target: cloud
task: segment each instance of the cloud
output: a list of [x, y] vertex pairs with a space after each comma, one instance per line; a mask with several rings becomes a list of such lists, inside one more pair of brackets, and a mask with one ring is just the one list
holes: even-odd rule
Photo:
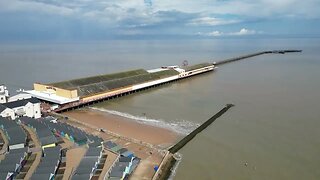
[[[320, 6], [320, 0], [307, 0], [303, 1], [293, 0], [247, 0], [243, 1], [229, 0], [225, 1], [217, 0], [200, 0], [196, 1], [192, 0], [163, 0], [159, 1], [145, 0], [134, 1], [130, 0], [119, 0], [115, 1], [97, 0], [18, 0], [0, 0], [0, 11], [9, 11], [14, 12], [18, 11], [39, 12], [63, 15], [72, 15], [75, 17], [83, 17], [83, 15], [94, 14], [96, 19], [109, 20], [109, 22], [115, 23], [129, 16], [133, 18], [140, 19], [153, 18], [152, 14], [161, 11], [174, 11], [193, 14], [198, 14], [198, 16], [190, 20], [189, 24], [195, 25], [210, 26], [223, 25], [236, 23], [247, 19], [266, 18], [298, 17], [303, 18], [307, 17], [320, 18], [320, 12], [318, 9]], [[237, 17], [236, 19], [224, 18], [223, 15], [233, 15]], [[125, 13], [131, 10], [135, 10], [135, 13]], [[217, 15], [221, 16], [218, 18], [215, 16]]]
[[147, 6], [151, 7], [153, 3], [152, 4], [152, 0], [144, 0], [144, 2]]
[[233, 32], [228, 34], [228, 35], [241, 36], [248, 35], [252, 35], [256, 34], [256, 31], [254, 30], [249, 30], [245, 28], [243, 28], [238, 32]]
[[[303, 1], [293, 0], [245, 0], [241, 1], [235, 0], [157, 0], [140, 0], [136, 1], [128, 0], [117, 0], [115, 1], [105, 0], [0, 0], [0, 24], [2, 28], [0, 36], [4, 37], [13, 32], [19, 32], [18, 35], [23, 34], [26, 29], [27, 34], [35, 34], [34, 32], [45, 32], [49, 34], [58, 33], [72, 34], [75, 29], [79, 29], [79, 33], [95, 34], [98, 28], [101, 34], [146, 34], [177, 34], [194, 35], [198, 32], [207, 32], [198, 35], [215, 37], [222, 36], [246, 36], [250, 35], [261, 34], [261, 32], [241, 27], [252, 27], [273, 33], [279, 31], [286, 33], [288, 28], [285, 24], [289, 20], [294, 20], [289, 25], [293, 24], [302, 27], [296, 22], [303, 23], [311, 19], [314, 25], [310, 29], [317, 29], [320, 17], [320, 12], [318, 9], [320, 6], [320, 0], [307, 0]], [[75, 27], [68, 30], [68, 24], [72, 24], [69, 27]], [[241, 29], [234, 33], [234, 29]], [[299, 28], [303, 31], [308, 28]], [[220, 30], [212, 31], [213, 28]]]
[[190, 25], [201, 26], [211, 26], [224, 25], [236, 23], [240, 23], [239, 22], [238, 20], [220, 19], [222, 18], [209, 17], [208, 16], [204, 17], [199, 17], [191, 20]]
[[222, 32], [218, 31], [214, 31], [209, 33], [208, 32], [208, 36], [215, 36], [216, 37], [221, 36], [224, 34]]
[[69, 8], [64, 6], [59, 6], [51, 4], [35, 1], [29, 1], [9, 0], [11, 1], [0, 0], [0, 12], [31, 12], [35, 13], [36, 12], [48, 14], [54, 14], [61, 15], [65, 16], [74, 14], [76, 11], [76, 9]]
[[217, 37], [222, 36], [225, 34], [223, 32], [217, 31], [211, 31], [213, 32], [205, 33], [200, 32], [196, 33], [196, 34], [200, 36], [204, 36]]
[[251, 30], [244, 28], [240, 29], [239, 31], [235, 32], [228, 32], [214, 31], [206, 33], [204, 33], [198, 32], [197, 35], [213, 37], [228, 36], [247, 36], [249, 35], [264, 34], [260, 31], [258, 32], [254, 30]]

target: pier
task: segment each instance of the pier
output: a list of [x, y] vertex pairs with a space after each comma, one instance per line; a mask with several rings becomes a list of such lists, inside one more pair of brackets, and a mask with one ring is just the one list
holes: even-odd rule
[[65, 81], [46, 84], [34, 83], [34, 90], [24, 91], [32, 96], [42, 100], [42, 112], [63, 112], [80, 108], [111, 99], [117, 98], [158, 86], [176, 81], [212, 71], [218, 66], [237, 61], [249, 58], [266, 54], [280, 54], [302, 52], [302, 50], [272, 50], [270, 51], [262, 51], [254, 53], [231, 58], [212, 63], [202, 63], [189, 66], [180, 67], [175, 65], [173, 66], [163, 66], [159, 68], [148, 70], [140, 69], [110, 74], [106, 74], [69, 80]]
[[302, 52], [302, 50], [273, 50], [271, 51], [263, 51], [255, 53], [245, 55], [231, 58], [229, 59], [222, 60], [214, 63], [214, 65], [221, 65], [237, 61], [242, 60], [253, 57], [262, 55], [267, 54], [278, 54], [293, 53]]

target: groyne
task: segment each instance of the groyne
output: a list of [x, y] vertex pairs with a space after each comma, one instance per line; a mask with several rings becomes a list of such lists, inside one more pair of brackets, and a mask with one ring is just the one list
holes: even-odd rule
[[302, 50], [274, 50], [270, 51], [263, 51], [255, 53], [253, 53], [245, 55], [235, 57], [219, 61], [214, 63], [214, 65], [221, 65], [237, 61], [253, 57], [262, 55], [267, 54], [278, 54], [293, 53], [302, 52]]
[[227, 104], [226, 106], [213, 116], [197, 128], [181, 140], [176, 144], [170, 148], [169, 149], [168, 151], [173, 154], [174, 154], [184, 147], [187, 143], [193, 139], [197, 134], [201, 132], [214, 122], [214, 121], [226, 112], [232, 107], [235, 105], [231, 104]]
[[226, 112], [232, 107], [235, 105], [231, 104], [227, 104], [226, 106], [213, 116], [185, 137], [182, 139], [168, 150], [161, 163], [159, 167], [152, 180], [164, 180], [169, 178], [172, 172], [172, 169], [178, 161], [181, 161], [181, 157], [180, 159], [175, 157], [176, 153], [181, 149], [189, 142], [199, 133], [201, 132], [214, 122], [215, 120], [221, 116]]

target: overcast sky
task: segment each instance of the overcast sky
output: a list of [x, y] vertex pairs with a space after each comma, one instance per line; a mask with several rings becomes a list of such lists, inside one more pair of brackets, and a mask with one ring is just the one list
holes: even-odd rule
[[320, 36], [320, 0], [240, 0], [242, 1], [234, 0], [0, 0], [0, 40], [91, 40], [115, 38], [126, 38], [130, 37], [139, 38], [165, 38], [182, 37], [186, 36], [191, 37], [213, 38], [218, 37], [236, 37], [249, 36], [253, 37], [268, 36]]

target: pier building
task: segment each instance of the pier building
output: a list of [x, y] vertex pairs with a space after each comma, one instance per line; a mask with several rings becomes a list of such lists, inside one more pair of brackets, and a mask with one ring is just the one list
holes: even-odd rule
[[110, 74], [106, 74], [82, 78], [46, 84], [38, 83], [34, 83], [34, 90], [25, 91], [33, 96], [51, 105], [47, 110], [59, 111], [71, 108], [109, 98], [116, 97], [132, 93], [144, 89], [188, 77], [214, 70], [215, 66], [211, 63], [202, 63], [197, 65], [183, 67], [175, 66], [165, 66], [155, 69], [148, 70], [140, 69]]

